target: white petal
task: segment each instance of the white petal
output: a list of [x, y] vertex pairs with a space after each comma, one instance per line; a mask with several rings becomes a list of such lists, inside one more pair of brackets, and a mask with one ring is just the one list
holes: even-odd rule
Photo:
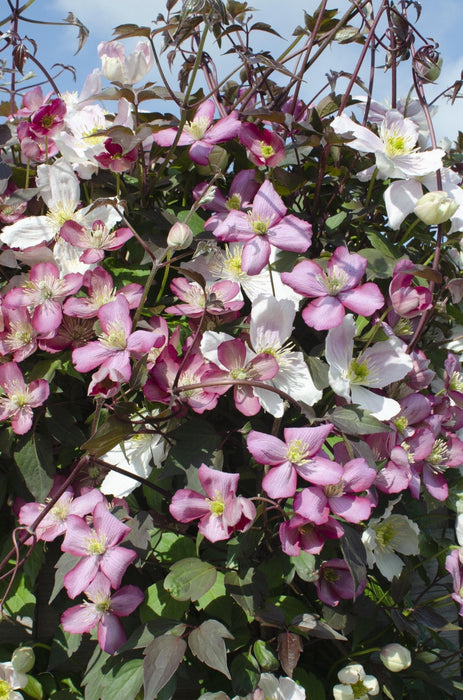
[[369, 411], [375, 417], [380, 421], [384, 421], [388, 420], [397, 414], [400, 410], [400, 404], [396, 401], [390, 398], [384, 397], [377, 394], [362, 386], [356, 385], [351, 385], [351, 399], [352, 403], [357, 404], [362, 408]]
[[40, 191], [41, 197], [50, 209], [61, 208], [66, 204], [66, 209], [76, 210], [80, 199], [80, 188], [78, 179], [73, 171], [72, 166], [62, 158], [51, 165], [40, 165], [37, 170], [37, 177], [36, 181]]
[[0, 235], [1, 240], [7, 245], [12, 248], [18, 248], [22, 250], [38, 245], [43, 242], [47, 242], [53, 239], [58, 232], [57, 227], [55, 227], [47, 216], [31, 216], [18, 220], [13, 224], [4, 227]]
[[421, 184], [415, 180], [400, 180], [392, 183], [386, 190], [384, 194], [384, 199], [388, 217], [388, 223], [391, 228], [395, 230], [399, 229], [406, 216], [413, 212], [416, 203], [422, 195], [423, 191]]

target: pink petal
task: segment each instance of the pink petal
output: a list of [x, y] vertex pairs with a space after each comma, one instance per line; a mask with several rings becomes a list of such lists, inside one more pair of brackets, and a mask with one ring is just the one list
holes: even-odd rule
[[289, 462], [285, 462], [277, 467], [272, 468], [264, 477], [262, 482], [262, 486], [267, 493], [272, 498], [281, 498], [292, 497], [296, 491], [297, 479], [297, 472]]
[[110, 513], [104, 502], [100, 502], [94, 507], [93, 516], [94, 528], [99, 537], [105, 536], [107, 548], [113, 547], [118, 544], [128, 535], [131, 530], [131, 528], [125, 525], [116, 517]]
[[110, 608], [112, 612], [118, 616], [128, 616], [142, 603], [145, 597], [144, 593], [137, 586], [131, 585], [126, 585], [115, 592], [111, 599], [111, 604]]
[[109, 654], [113, 654], [126, 642], [126, 635], [123, 627], [120, 621], [116, 615], [110, 613], [106, 613], [102, 617], [98, 625], [98, 633], [97, 631], [98, 642], [102, 650]]
[[61, 623], [65, 631], [76, 634], [80, 634], [90, 632], [99, 621], [100, 615], [96, 610], [95, 605], [81, 604], [68, 609], [61, 615]]
[[271, 435], [253, 430], [248, 433], [247, 442], [247, 448], [257, 462], [261, 464], [273, 466], [281, 464], [287, 460], [287, 444], [276, 437]]
[[91, 583], [97, 574], [99, 569], [97, 557], [93, 556], [86, 556], [81, 559], [72, 570], [67, 573], [64, 577], [63, 582], [69, 597], [74, 598], [88, 588]]
[[212, 499], [217, 497], [219, 493], [225, 501], [228, 497], [235, 496], [239, 479], [239, 474], [235, 473], [228, 473], [207, 467], [204, 463], [198, 468], [198, 474], [200, 482], [207, 496]]
[[169, 509], [172, 516], [180, 522], [187, 523], [202, 517], [210, 511], [210, 509], [205, 497], [197, 492], [189, 489], [180, 489], [173, 496]]
[[128, 566], [136, 559], [137, 555], [135, 551], [121, 546], [117, 547], [113, 547], [105, 552], [100, 559], [99, 564], [102, 572], [107, 576], [111, 583], [111, 586], [116, 589], [120, 586], [122, 578]]

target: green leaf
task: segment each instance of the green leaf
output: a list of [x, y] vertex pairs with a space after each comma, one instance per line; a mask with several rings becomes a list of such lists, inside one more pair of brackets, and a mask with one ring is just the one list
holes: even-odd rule
[[399, 247], [389, 242], [386, 237], [381, 236], [376, 229], [370, 228], [366, 228], [365, 232], [373, 248], [397, 261], [402, 255]]
[[[32, 618], [33, 616], [36, 599], [34, 595], [30, 590], [25, 576], [23, 573], [16, 577], [8, 596], [4, 604], [5, 612], [12, 617], [20, 616], [22, 618]], [[2, 582], [2, 594], [5, 582]]]
[[124, 421], [114, 415], [110, 415], [106, 420], [89, 440], [82, 445], [82, 449], [86, 450], [92, 455], [96, 457], [101, 457], [114, 447], [124, 441], [133, 431], [130, 421]]
[[317, 580], [318, 576], [315, 572], [316, 566], [315, 557], [302, 550], [299, 556], [290, 557], [290, 561], [294, 566], [298, 575], [302, 580], [312, 582]]
[[172, 532], [163, 532], [158, 528], [151, 533], [151, 545], [155, 558], [162, 564], [171, 564], [185, 558], [194, 556], [195, 552], [195, 544], [191, 539], [183, 535], [178, 535]]
[[198, 609], [203, 610], [205, 609], [219, 598], [225, 597], [227, 592], [226, 590], [224, 581], [225, 577], [223, 573], [217, 570], [217, 578], [215, 582], [211, 588], [203, 595], [197, 600], [196, 605]]
[[113, 670], [107, 677], [108, 683], [104, 688], [101, 700], [121, 700], [121, 698], [134, 698], [143, 684], [143, 663], [142, 659], [131, 659], [125, 663], [119, 668]]
[[262, 670], [266, 672], [273, 671], [277, 671], [280, 665], [279, 660], [267, 642], [258, 639], [253, 646], [253, 652]]
[[49, 602], [50, 604], [62, 589], [64, 577], [77, 563], [75, 556], [67, 552], [62, 554], [55, 566], [56, 571], [54, 587], [50, 596]]
[[390, 279], [392, 276], [394, 268], [397, 263], [397, 259], [379, 250], [372, 248], [367, 248], [359, 251], [360, 255], [368, 260], [368, 263], [366, 273], [368, 279]]
[[148, 587], [145, 600], [140, 608], [140, 620], [144, 622], [160, 617], [180, 620], [189, 607], [189, 601], [183, 601], [175, 600], [163, 586], [162, 580]]
[[196, 601], [208, 591], [214, 584], [216, 580], [217, 572], [214, 566], [199, 559], [191, 557], [177, 562], [170, 567], [170, 572], [164, 580], [164, 586], [176, 600], [184, 601], [189, 600]]
[[244, 577], [240, 576], [237, 572], [233, 571], [227, 573], [224, 579], [226, 591], [244, 611], [250, 620], [254, 619], [256, 608], [260, 605], [261, 597], [258, 586], [254, 582], [255, 571], [251, 567], [246, 573]]
[[354, 585], [354, 592], [366, 580], [366, 551], [359, 533], [355, 530], [347, 525], [343, 524], [344, 534], [340, 541], [341, 548], [343, 555], [353, 579]]
[[334, 424], [336, 428], [347, 434], [356, 435], [372, 434], [386, 432], [391, 432], [391, 428], [367, 412], [355, 405], [341, 407], [337, 407], [326, 416], [328, 420]]
[[14, 453], [14, 459], [29, 490], [37, 502], [43, 502], [48, 495], [53, 484], [53, 478], [55, 471], [53, 461], [52, 443], [44, 436], [36, 433], [27, 437], [25, 436], [18, 441], [18, 446]]
[[207, 620], [191, 632], [188, 638], [188, 644], [192, 653], [201, 661], [210, 667], [223, 673], [227, 678], [231, 679], [227, 664], [227, 654], [224, 639], [233, 639], [233, 635], [228, 631], [226, 627], [216, 620]]
[[231, 665], [232, 685], [234, 693], [241, 696], [248, 695], [254, 691], [260, 678], [260, 668], [255, 658], [249, 653], [242, 653], [233, 660]]
[[171, 634], [166, 634], [153, 640], [145, 650], [145, 658], [143, 663], [144, 673], [144, 691], [146, 700], [151, 700], [155, 698], [160, 690], [164, 687], [176, 671], [182, 660], [187, 647], [186, 641]]

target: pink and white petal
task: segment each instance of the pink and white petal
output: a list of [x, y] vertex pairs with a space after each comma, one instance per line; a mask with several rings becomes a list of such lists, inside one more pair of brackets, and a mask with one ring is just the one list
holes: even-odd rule
[[80, 198], [80, 190], [79, 181], [73, 170], [72, 166], [68, 162], [63, 159], [59, 159], [51, 165], [44, 164], [38, 166], [37, 173], [36, 183], [40, 190], [40, 195], [49, 208], [57, 208], [66, 203], [66, 208], [73, 209], [77, 208]]
[[45, 301], [34, 309], [32, 320], [32, 325], [37, 332], [44, 336], [53, 332], [60, 326], [62, 319], [62, 309], [60, 304], [56, 300], [50, 299]]
[[325, 296], [327, 293], [327, 278], [325, 273], [319, 265], [313, 261], [305, 260], [298, 263], [291, 272], [283, 272], [281, 276], [282, 282], [288, 285], [297, 292], [302, 295], [308, 297], [314, 297]]
[[11, 420], [11, 425], [14, 432], [19, 435], [22, 435], [28, 432], [32, 426], [33, 418], [33, 414], [32, 409], [28, 406], [22, 406], [12, 415]]
[[327, 330], [339, 326], [342, 322], [345, 315], [344, 307], [337, 297], [331, 296], [320, 296], [309, 303], [302, 311], [302, 318], [307, 325], [318, 330]]
[[[156, 144], [162, 147], [167, 147], [171, 146], [176, 138], [178, 130], [177, 128], [168, 128], [159, 131], [153, 134], [153, 139]], [[193, 139], [190, 135], [185, 132], [182, 132], [177, 143], [178, 146], [190, 145], [193, 143]]]
[[346, 495], [330, 498], [329, 501], [330, 507], [333, 513], [351, 523], [358, 523], [367, 520], [370, 516], [373, 505], [367, 498], [350, 494], [344, 494]]
[[26, 386], [21, 370], [16, 362], [10, 362], [0, 365], [0, 385], [5, 391], [9, 395], [16, 392], [25, 392]]
[[310, 246], [312, 238], [312, 226], [307, 222], [293, 215], [288, 215], [272, 227], [268, 232], [268, 237], [271, 244], [280, 249], [283, 250], [301, 253], [306, 251]]
[[126, 635], [122, 624], [116, 615], [110, 613], [106, 613], [102, 616], [98, 626], [97, 636], [99, 645], [103, 651], [109, 654], [114, 654], [126, 641]]
[[28, 387], [28, 405], [32, 407], [36, 407], [41, 406], [45, 402], [48, 397], [50, 392], [49, 383], [44, 379], [40, 379], [31, 382]]
[[270, 258], [270, 253], [271, 247], [267, 237], [259, 236], [255, 236], [246, 242], [243, 248], [241, 260], [241, 269], [249, 275], [256, 275], [260, 273], [268, 263]]
[[98, 622], [101, 614], [97, 612], [95, 606], [87, 603], [68, 608], [61, 616], [61, 623], [65, 631], [75, 634], [80, 634], [89, 632], [95, 627]]
[[294, 496], [297, 484], [297, 472], [289, 462], [285, 462], [277, 467], [272, 468], [264, 477], [262, 485], [267, 494], [272, 498], [285, 498]]
[[210, 508], [204, 496], [195, 491], [188, 489], [180, 489], [173, 496], [169, 509], [170, 514], [179, 522], [187, 523], [203, 516], [210, 512]]
[[112, 595], [110, 608], [112, 612], [118, 616], [128, 616], [144, 601], [145, 596], [141, 589], [133, 585], [126, 585], [119, 589]]
[[75, 368], [78, 372], [87, 372], [92, 370], [99, 366], [104, 362], [110, 359], [117, 352], [112, 349], [105, 346], [99, 341], [89, 341], [86, 345], [79, 348], [75, 348], [72, 352], [72, 358]]
[[384, 298], [378, 287], [375, 283], [367, 283], [354, 289], [344, 291], [339, 293], [338, 297], [344, 306], [358, 314], [365, 316], [370, 316], [376, 311], [382, 307], [384, 303]]
[[82, 517], [70, 514], [67, 519], [67, 525], [68, 525], [65, 537], [61, 545], [62, 552], [68, 552], [76, 556], [87, 556], [88, 552], [88, 545], [89, 539], [94, 535], [93, 531], [88, 525]]
[[93, 556], [85, 556], [77, 563], [75, 567], [64, 576], [63, 582], [68, 595], [72, 599], [87, 589], [99, 571], [97, 557]]
[[329, 518], [330, 512], [328, 504], [328, 500], [323, 490], [317, 487], [311, 487], [302, 489], [295, 495], [293, 507], [295, 512], [302, 516], [308, 521], [320, 525], [327, 522]]
[[213, 542], [225, 540], [231, 536], [232, 532], [232, 528], [230, 528], [226, 525], [221, 517], [210, 512], [201, 519], [198, 525], [199, 532], [210, 541]]
[[316, 456], [306, 463], [299, 465], [295, 465], [298, 474], [307, 481], [322, 486], [326, 485], [337, 484], [342, 477], [342, 468], [339, 464], [324, 457]]
[[345, 374], [349, 367], [353, 354], [354, 337], [356, 332], [355, 322], [352, 315], [346, 315], [340, 325], [329, 330], [326, 341], [325, 352], [326, 359], [330, 366], [330, 371], [336, 370], [336, 373]]
[[269, 434], [253, 430], [248, 433], [247, 442], [247, 448], [256, 461], [261, 464], [272, 466], [281, 464], [287, 461], [287, 454], [288, 448], [285, 442], [274, 436]]
[[212, 499], [216, 498], [219, 493], [225, 501], [230, 496], [235, 496], [238, 487], [239, 477], [239, 473], [228, 473], [213, 469], [202, 463], [198, 470], [198, 474], [200, 482], [207, 496]]
[[94, 528], [99, 537], [104, 536], [107, 548], [113, 547], [121, 542], [130, 532], [131, 528], [121, 522], [118, 518], [111, 514], [103, 500], [97, 503], [93, 512], [93, 522]]
[[235, 385], [234, 390], [234, 399], [236, 407], [244, 416], [254, 416], [262, 409], [258, 399], [254, 394], [252, 387], [247, 385]]
[[209, 128], [205, 135], [205, 139], [208, 143], [213, 144], [230, 140], [237, 136], [241, 128], [241, 123], [238, 118], [237, 112], [233, 111], [226, 117], [217, 121], [216, 124]]
[[119, 328], [123, 329], [127, 338], [130, 334], [132, 329], [132, 324], [128, 302], [124, 295], [120, 294], [113, 301], [109, 302], [101, 307], [98, 312], [98, 318], [104, 332], [109, 333], [113, 330], [115, 325]]
[[[299, 556], [301, 549], [301, 536], [296, 523], [292, 521], [296, 519], [292, 517], [291, 521], [286, 521], [280, 524], [279, 534], [283, 552], [288, 556]], [[306, 521], [302, 518], [298, 518], [302, 527]]]
[[372, 485], [376, 478], [377, 474], [376, 470], [369, 466], [365, 459], [361, 458], [358, 458], [351, 460], [344, 465], [343, 475], [342, 479], [347, 490], [357, 492], [365, 491], [367, 489]]
[[328, 263], [327, 268], [330, 274], [335, 276], [340, 269], [343, 274], [342, 276], [345, 281], [344, 288], [351, 288], [357, 286], [360, 282], [366, 270], [368, 260], [362, 256], [356, 253], [351, 254], [345, 246], [339, 246], [334, 252]]
[[305, 457], [314, 457], [322, 447], [326, 439], [333, 429], [333, 425], [329, 423], [323, 425], [315, 427], [289, 428], [284, 428], [284, 434], [285, 440], [288, 446], [292, 442], [297, 440], [302, 442], [304, 446]]
[[112, 587], [116, 589], [120, 587], [121, 582], [125, 572], [128, 567], [137, 557], [137, 553], [133, 550], [121, 546], [109, 548], [105, 554], [101, 556], [99, 563], [101, 570], [110, 581]]
[[203, 140], [199, 140], [194, 142], [191, 146], [189, 150], [189, 155], [191, 159], [197, 164], [205, 166], [209, 165], [209, 155], [212, 150], [213, 145]]
[[434, 472], [432, 468], [425, 464], [423, 468], [422, 476], [424, 485], [425, 485], [429, 493], [438, 501], [444, 501], [447, 499], [449, 492], [448, 485], [443, 475], [439, 473]]
[[104, 500], [103, 494], [98, 489], [94, 488], [89, 491], [73, 499], [70, 505], [70, 514], [78, 516], [82, 518], [87, 515], [92, 513], [97, 503]]
[[272, 227], [280, 221], [285, 216], [287, 209], [282, 199], [277, 193], [269, 180], [265, 180], [254, 198], [252, 212], [252, 216], [261, 220], [269, 223], [269, 227]]

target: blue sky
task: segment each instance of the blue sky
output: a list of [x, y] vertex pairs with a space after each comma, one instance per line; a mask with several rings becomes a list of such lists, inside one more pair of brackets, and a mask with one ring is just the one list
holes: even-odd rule
[[[35, 19], [56, 21], [62, 19], [70, 10], [90, 29], [90, 38], [81, 52], [75, 57], [77, 31], [72, 27], [48, 27], [32, 24], [24, 24], [20, 30], [38, 41], [38, 56], [48, 69], [55, 62], [71, 64], [77, 69], [77, 83], [73, 83], [71, 77], [61, 77], [58, 82], [61, 91], [80, 89], [87, 74], [98, 65], [97, 46], [100, 41], [111, 40], [113, 26], [129, 22], [149, 25], [158, 13], [165, 11], [165, 0], [36, 0], [25, 16]], [[444, 61], [443, 71], [438, 86], [429, 86], [427, 94], [431, 97], [459, 78], [463, 67], [463, 44], [461, 40], [461, 29], [463, 25], [463, 0], [421, 0], [422, 15], [417, 27], [425, 37], [432, 37], [439, 43]], [[303, 23], [303, 9], [310, 13], [319, 5], [317, 0], [255, 0], [248, 3], [255, 8], [255, 20], [270, 23], [284, 38], [280, 40], [262, 32], [255, 33], [253, 50], [257, 51], [268, 49], [276, 57], [285, 48], [295, 26]], [[343, 46], [337, 45], [327, 51], [302, 87], [301, 96], [308, 102], [325, 82], [325, 74], [331, 69], [336, 70], [352, 68], [359, 51], [357, 43]], [[452, 109], [445, 100], [441, 102], [437, 120], [438, 136], [455, 137], [458, 129], [463, 130], [463, 99], [458, 99]], [[389, 86], [389, 75], [378, 69], [376, 98], [382, 100], [387, 98]], [[405, 95], [410, 85], [410, 63], [405, 63], [399, 72], [399, 94]], [[348, 0], [333, 0], [327, 7], [343, 11], [351, 4]], [[231, 58], [223, 56], [218, 59], [219, 73], [224, 74], [228, 71]], [[337, 86], [340, 93], [346, 83], [341, 81]], [[219, 50], [211, 48], [211, 54], [220, 55]], [[172, 81], [175, 85], [176, 68], [172, 73]], [[154, 73], [150, 77], [156, 82], [160, 82]], [[410, 16], [414, 18], [414, 9], [410, 8]], [[382, 62], [382, 56], [378, 53], [378, 63]]]

